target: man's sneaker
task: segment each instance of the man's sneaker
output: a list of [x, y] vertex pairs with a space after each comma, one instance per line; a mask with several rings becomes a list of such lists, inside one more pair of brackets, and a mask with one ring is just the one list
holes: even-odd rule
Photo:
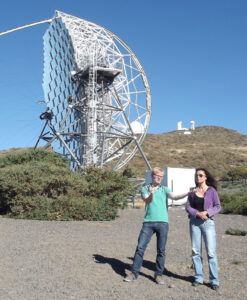
[[165, 283], [162, 275], [155, 275], [155, 281], [157, 284], [164, 285]]
[[198, 281], [194, 281], [192, 284], [192, 286], [196, 287], [202, 285], [202, 283]]
[[137, 278], [134, 273], [132, 273], [132, 272], [128, 274], [123, 280], [126, 282], [132, 282], [136, 280]]

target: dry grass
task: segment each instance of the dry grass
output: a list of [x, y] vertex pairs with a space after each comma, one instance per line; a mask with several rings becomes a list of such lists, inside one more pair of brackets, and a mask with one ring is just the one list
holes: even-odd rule
[[[146, 155], [152, 166], [187, 167], [206, 167], [219, 178], [224, 172], [228, 171], [231, 167], [247, 165], [247, 135], [243, 135], [233, 130], [227, 129], [223, 127], [211, 126], [203, 126], [198, 128], [189, 135], [184, 135], [183, 132], [176, 131], [160, 134], [148, 134], [142, 146]], [[136, 174], [142, 176], [147, 168], [139, 152], [137, 152], [133, 159], [129, 162], [129, 167], [134, 170]], [[14, 148], [9, 150], [15, 154], [26, 149], [16, 149]], [[0, 151], [0, 156], [7, 151]]]
[[[197, 128], [189, 135], [185, 135], [181, 132], [175, 131], [162, 134], [148, 134], [143, 144], [144, 151], [152, 166], [187, 167], [206, 167], [219, 177], [226, 171], [233, 167], [238, 166], [247, 165], [247, 136], [226, 128], [213, 126], [205, 126]], [[139, 174], [143, 174], [147, 167], [138, 152], [131, 162], [130, 166]]]

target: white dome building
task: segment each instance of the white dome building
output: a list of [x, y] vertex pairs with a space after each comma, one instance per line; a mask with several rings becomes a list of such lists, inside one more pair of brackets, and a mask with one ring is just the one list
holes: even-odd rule
[[139, 122], [136, 120], [131, 123], [131, 127], [133, 131], [134, 134], [143, 134], [144, 132], [144, 128], [143, 124]]

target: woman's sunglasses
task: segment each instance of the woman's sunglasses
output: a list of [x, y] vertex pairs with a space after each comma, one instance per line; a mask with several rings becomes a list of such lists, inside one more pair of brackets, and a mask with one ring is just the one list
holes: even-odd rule
[[196, 176], [201, 178], [205, 176], [204, 174], [196, 174]]

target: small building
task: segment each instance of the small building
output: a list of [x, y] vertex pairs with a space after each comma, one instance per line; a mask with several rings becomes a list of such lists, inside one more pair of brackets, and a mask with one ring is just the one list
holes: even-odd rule
[[190, 123], [190, 128], [191, 130], [195, 130], [195, 121], [191, 120]]
[[193, 121], [190, 121], [190, 127], [189, 129], [184, 127], [183, 126], [182, 121], [177, 122], [177, 131], [181, 131], [185, 134], [191, 134], [191, 131], [190, 130], [194, 131], [195, 129], [195, 121], [191, 120]]
[[[194, 174], [195, 176], [195, 169], [193, 168], [177, 168], [165, 167], [164, 185], [168, 187], [176, 194], [181, 194], [187, 192], [191, 187], [195, 187]], [[169, 199], [169, 205], [174, 205], [174, 206], [178, 205], [182, 205], [186, 203], [187, 199], [187, 197], [184, 198], [176, 201]]]
[[143, 124], [136, 120], [132, 122], [131, 121], [131, 125], [130, 123], [133, 133], [134, 134], [143, 134], [145, 130]]
[[188, 130], [188, 128], [183, 127], [182, 122], [183, 121], [179, 121], [178, 123], [177, 121], [177, 130], [180, 131]]

